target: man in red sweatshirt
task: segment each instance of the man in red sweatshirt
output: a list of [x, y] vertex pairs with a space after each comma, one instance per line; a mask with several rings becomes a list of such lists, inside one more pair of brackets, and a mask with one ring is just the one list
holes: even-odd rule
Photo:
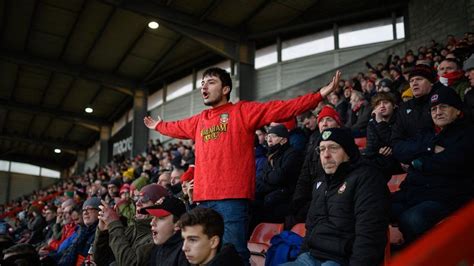
[[336, 88], [340, 78], [340, 72], [337, 71], [330, 84], [324, 87], [318, 93], [312, 93], [293, 99], [285, 101], [271, 101], [264, 103], [241, 101], [235, 104], [229, 101], [232, 88], [231, 76], [225, 70], [218, 68], [210, 68], [203, 73], [201, 93], [205, 105], [212, 107], [191, 117], [179, 121], [165, 122], [159, 117], [155, 120], [148, 116], [144, 118], [144, 122], [147, 127], [170, 137], [194, 140], [196, 156], [195, 160], [194, 199], [200, 206], [214, 209], [223, 216], [225, 227], [223, 243], [232, 243], [246, 262], [251, 257], [247, 247], [248, 202], [255, 196], [255, 174], [254, 135], [255, 130], [274, 121], [285, 121], [317, 106], [320, 101]]

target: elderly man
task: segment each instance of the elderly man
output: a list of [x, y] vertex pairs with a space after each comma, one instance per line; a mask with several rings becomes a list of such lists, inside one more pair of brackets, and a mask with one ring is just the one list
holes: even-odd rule
[[268, 157], [264, 165], [262, 170], [257, 177], [256, 186], [256, 200], [254, 205], [255, 209], [254, 213], [260, 217], [255, 225], [262, 221], [267, 222], [283, 222], [286, 215], [288, 215], [289, 202], [294, 192], [298, 175], [300, 171], [302, 162], [302, 154], [289, 145], [289, 134], [287, 128], [281, 123], [270, 128], [267, 135], [268, 151]]
[[389, 217], [388, 209], [389, 205], [389, 192], [385, 180], [380, 172], [361, 159], [360, 153], [349, 130], [338, 128], [331, 128], [322, 132], [319, 142], [318, 150], [324, 175], [319, 177], [312, 187], [313, 196], [306, 222], [307, 233], [301, 249], [301, 253], [295, 261], [283, 265], [319, 265], [326, 266], [349, 265], [380, 265], [384, 257], [384, 248], [387, 240], [386, 233], [388, 227]]
[[87, 256], [95, 237], [95, 232], [98, 222], [98, 214], [100, 202], [100, 198], [92, 197], [84, 202], [83, 207], [82, 205], [83, 224], [80, 224], [73, 235], [64, 242], [70, 242], [64, 249], [59, 252], [49, 255], [56, 261], [57, 265], [62, 265], [66, 266], [71, 265], [80, 265]]
[[404, 153], [395, 152], [394, 156], [402, 162], [410, 165], [406, 179], [400, 186], [400, 190], [393, 197], [392, 214], [397, 222], [406, 242], [410, 243], [452, 212], [460, 207], [473, 197], [474, 181], [472, 173], [474, 141], [472, 137], [474, 133], [474, 128], [465, 121], [462, 114], [462, 103], [460, 98], [453, 89], [445, 87], [439, 89], [430, 97], [430, 111], [434, 126], [422, 132], [407, 145], [411, 149]]

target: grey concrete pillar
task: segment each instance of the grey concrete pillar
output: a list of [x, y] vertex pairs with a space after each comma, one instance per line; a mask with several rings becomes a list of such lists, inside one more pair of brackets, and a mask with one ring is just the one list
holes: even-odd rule
[[85, 170], [86, 152], [87, 151], [78, 151], [77, 154], [77, 163], [76, 174], [83, 174]]
[[251, 42], [239, 45], [239, 62], [236, 62], [237, 68], [236, 83], [238, 87], [238, 97], [242, 100], [256, 100], [255, 89], [255, 44]]
[[134, 95], [133, 115], [132, 128], [132, 142], [133, 140], [132, 149], [132, 158], [147, 151], [146, 150], [148, 139], [149, 132], [147, 126], [146, 128], [143, 122], [143, 118], [147, 115], [147, 89], [136, 89]]
[[102, 126], [100, 130], [100, 148], [99, 161], [99, 165], [102, 166], [106, 165], [111, 159], [109, 156], [111, 154], [110, 149], [109, 140], [111, 136], [111, 127], [107, 126]]

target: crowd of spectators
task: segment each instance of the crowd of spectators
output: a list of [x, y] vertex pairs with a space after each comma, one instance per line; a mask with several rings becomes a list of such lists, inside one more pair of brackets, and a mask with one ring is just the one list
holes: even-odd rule
[[[433, 41], [415, 51], [409, 50], [403, 55], [390, 55], [386, 62], [373, 65], [366, 63], [367, 69], [346, 80], [341, 80], [336, 89], [318, 107], [299, 116], [299, 126], [295, 118], [258, 129], [255, 133], [256, 185], [255, 201], [251, 203], [250, 231], [260, 222], [284, 223], [288, 229], [296, 223], [305, 222], [311, 206], [313, 188], [318, 176], [324, 175], [317, 150], [321, 132], [333, 128], [347, 128], [354, 138], [367, 138], [367, 145], [361, 154], [384, 173], [387, 182], [392, 175], [408, 172], [399, 192], [392, 194], [391, 224], [403, 233], [397, 244], [403, 246], [410, 243], [472, 198], [474, 185], [472, 171], [474, 141], [470, 139], [474, 114], [474, 57], [470, 57], [474, 49], [474, 33], [467, 33], [460, 40], [450, 35], [444, 45]], [[200, 213], [193, 200], [195, 152], [193, 142], [182, 141], [165, 145], [157, 141], [150, 140], [145, 155], [132, 158], [117, 157], [106, 166], [89, 169], [83, 174], [59, 180], [56, 184], [0, 206], [0, 246], [5, 262], [19, 262], [26, 259], [32, 265], [41, 262], [46, 265], [108, 265], [114, 262], [118, 265], [147, 265], [151, 258], [157, 265], [183, 265], [210, 262], [217, 254], [219, 249], [233, 257], [236, 250], [212, 239], [222, 239], [223, 227], [219, 213]], [[186, 241], [193, 225], [203, 224], [203, 214], [220, 225], [213, 231], [195, 231], [201, 235], [207, 235], [213, 256], [201, 260], [188, 254], [195, 252]], [[181, 223], [185, 243], [178, 232], [180, 216], [185, 213], [186, 217]]]

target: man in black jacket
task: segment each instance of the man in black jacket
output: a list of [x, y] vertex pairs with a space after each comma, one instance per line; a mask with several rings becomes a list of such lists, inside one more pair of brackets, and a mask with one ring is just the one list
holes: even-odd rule
[[365, 164], [360, 157], [360, 153], [349, 130], [337, 128], [332, 128], [322, 132], [318, 147], [321, 163], [325, 173], [313, 186], [313, 197], [306, 222], [307, 233], [304, 240], [301, 252], [296, 261], [285, 264], [286, 265], [380, 265], [384, 257], [384, 250], [387, 240], [386, 232], [388, 228], [389, 216], [388, 209], [389, 205], [389, 193], [386, 181], [381, 173]]
[[406, 153], [400, 153], [394, 152], [394, 156], [403, 163], [410, 164], [407, 177], [401, 185], [400, 190], [393, 197], [392, 214], [398, 223], [406, 243], [410, 243], [452, 212], [473, 198], [474, 182], [472, 175], [472, 167], [474, 163], [474, 141], [472, 137], [474, 133], [474, 128], [462, 117], [462, 110], [463, 106], [460, 98], [452, 88], [444, 87], [439, 89], [430, 98], [431, 115], [434, 126], [419, 134], [408, 143], [410, 148]]
[[409, 78], [410, 86], [413, 92], [414, 99], [408, 101], [401, 105], [397, 113], [394, 125], [392, 127], [391, 139], [393, 152], [404, 153], [410, 149], [408, 140], [416, 136], [419, 131], [432, 127], [432, 120], [431, 120], [429, 103], [430, 95], [436, 91], [438, 87], [445, 87], [440, 83], [436, 81], [436, 75], [430, 67], [425, 65], [416, 65], [409, 74]]
[[262, 170], [256, 178], [256, 201], [253, 205], [254, 213], [258, 215], [256, 224], [262, 221], [267, 222], [283, 222], [286, 215], [288, 215], [289, 202], [293, 195], [303, 159], [301, 154], [289, 145], [289, 134], [287, 128], [281, 123], [270, 128], [267, 135], [268, 150], [267, 159], [264, 164]]

